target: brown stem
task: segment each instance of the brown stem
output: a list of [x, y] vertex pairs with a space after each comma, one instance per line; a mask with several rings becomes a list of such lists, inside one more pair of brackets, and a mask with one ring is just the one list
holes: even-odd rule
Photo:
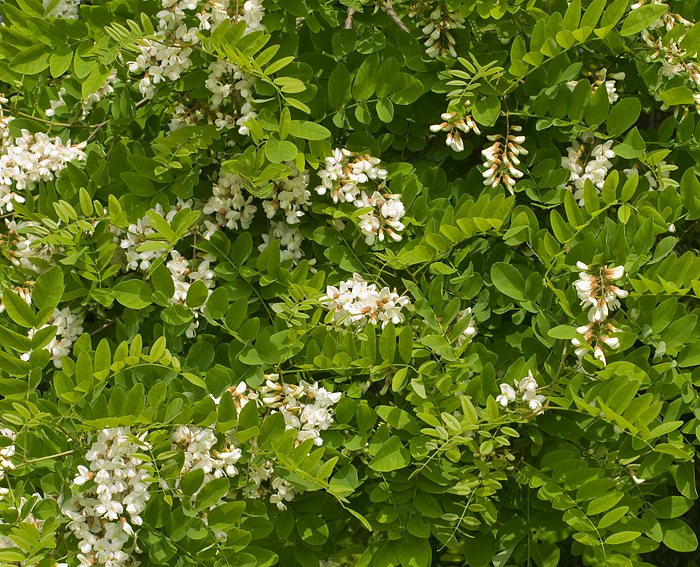
[[390, 0], [384, 0], [384, 8], [387, 14], [398, 27], [405, 33], [409, 33], [409, 29], [406, 26], [400, 19], [396, 13], [393, 8], [392, 1]]

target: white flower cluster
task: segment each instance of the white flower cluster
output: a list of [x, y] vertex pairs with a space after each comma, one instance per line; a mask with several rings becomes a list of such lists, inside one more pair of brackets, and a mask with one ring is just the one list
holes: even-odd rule
[[582, 270], [579, 274], [579, 279], [573, 284], [580, 298], [582, 307], [591, 306], [588, 316], [590, 322], [600, 322], [606, 319], [611, 311], [617, 310], [620, 306], [619, 299], [627, 297], [628, 292], [612, 284], [624, 276], [624, 266], [617, 266], [612, 268], [602, 267], [596, 275], [590, 274], [591, 268], [582, 262], [577, 262], [577, 267]]
[[291, 226], [284, 221], [272, 221], [270, 224], [270, 234], [262, 234], [263, 243], [258, 246], [259, 251], [265, 250], [271, 241], [275, 239], [280, 239], [280, 260], [283, 262], [289, 260], [295, 263], [304, 256], [303, 252], [301, 248], [304, 238], [297, 226]]
[[611, 312], [621, 307], [619, 299], [627, 297], [628, 292], [618, 287], [612, 283], [622, 278], [624, 274], [624, 266], [617, 266], [612, 268], [602, 267], [596, 275], [591, 275], [591, 267], [579, 261], [576, 266], [582, 270], [574, 286], [581, 301], [581, 307], [591, 306], [588, 315], [589, 323], [576, 329], [583, 339], [575, 338], [571, 339], [572, 344], [576, 347], [576, 353], [579, 359], [583, 358], [592, 345], [595, 358], [606, 364], [605, 354], [602, 347], [603, 344], [612, 349], [619, 349], [619, 339], [610, 335], [621, 331], [605, 321]]
[[[509, 403], [519, 401], [527, 404], [529, 408], [535, 415], [541, 415], [544, 411], [544, 404], [546, 400], [544, 396], [537, 393], [538, 384], [533, 376], [531, 371], [528, 371], [528, 375], [519, 381], [515, 381], [516, 390], [506, 382], [499, 385], [501, 393], [495, 400], [504, 407], [508, 407]], [[518, 396], [521, 399], [517, 400]]]
[[205, 481], [226, 476], [231, 477], [238, 474], [238, 470], [235, 465], [241, 457], [242, 453], [240, 449], [235, 447], [231, 441], [227, 439], [227, 445], [223, 450], [217, 451], [212, 448], [219, 442], [216, 435], [211, 429], [200, 427], [181, 425], [171, 435], [172, 450], [182, 450], [184, 454], [184, 463], [180, 473], [183, 475], [193, 470], [201, 469], [205, 475]]
[[368, 155], [361, 155], [345, 149], [335, 148], [332, 156], [324, 158], [326, 162], [325, 169], [318, 174], [322, 184], [315, 189], [318, 195], [323, 195], [329, 190], [334, 203], [343, 202], [353, 203], [358, 200], [361, 190], [360, 186], [370, 181], [382, 182], [386, 180], [388, 172], [378, 167], [382, 160]]
[[140, 51], [135, 60], [127, 63], [129, 71], [133, 74], [144, 74], [139, 83], [139, 89], [144, 98], [151, 99], [155, 94], [156, 85], [166, 80], [175, 81], [193, 64], [190, 58], [193, 50], [192, 46], [199, 43], [198, 27], [189, 27], [186, 21], [186, 11], [192, 11], [197, 8], [198, 0], [161, 0], [162, 10], [157, 13], [158, 21], [158, 29], [152, 39], [143, 39], [138, 46]]
[[145, 441], [145, 434], [137, 438], [132, 437], [129, 428], [102, 429], [86, 456], [89, 466], [79, 466], [77, 475], [73, 481], [75, 487], [85, 487], [62, 505], [62, 513], [70, 519], [68, 526], [78, 540], [80, 567], [103, 565], [110, 567], [120, 567], [133, 564], [132, 553], [140, 551], [136, 548], [135, 532], [142, 523], [141, 515], [149, 498], [149, 486], [151, 479], [142, 461], [135, 455], [149, 449], [149, 445]]
[[[192, 269], [194, 261], [190, 261], [175, 250], [171, 250], [171, 258], [165, 265], [170, 272], [173, 280], [175, 290], [171, 301], [176, 304], [185, 305], [186, 299], [191, 286], [196, 281], [202, 281], [205, 285], [208, 291], [207, 299], [211, 295], [214, 284], [214, 273], [210, 266], [212, 261], [216, 259], [211, 256], [206, 256], [198, 262], [196, 269]], [[186, 331], [187, 338], [193, 338], [199, 325], [199, 313], [202, 312], [206, 304], [206, 299], [200, 306], [192, 310], [194, 317], [192, 322]]]
[[[604, 87], [607, 92], [608, 101], [611, 105], [619, 99], [616, 83], [617, 80], [622, 80], [626, 77], [624, 72], [612, 73], [608, 73], [608, 69], [604, 68], [592, 74], [593, 82], [591, 86], [592, 92], [596, 92], [600, 87]], [[567, 87], [572, 91], [576, 88], [580, 81], [576, 80], [573, 80], [566, 83]]]
[[11, 221], [6, 219], [6, 225], [8, 232], [7, 239], [5, 243], [7, 253], [13, 265], [39, 273], [44, 270], [44, 266], [49, 264], [53, 255], [57, 251], [56, 247], [42, 243], [42, 229], [39, 224], [33, 221]]
[[[210, 104], [210, 108], [215, 114], [215, 124], [218, 129], [230, 129], [238, 125], [238, 133], [242, 135], [249, 135], [249, 129], [246, 123], [257, 116], [253, 105], [254, 101], [253, 92], [253, 78], [235, 65], [227, 61], [217, 60], [208, 67], [209, 75], [205, 82], [205, 87], [213, 94]], [[238, 118], [222, 112], [220, 108], [223, 102], [230, 99], [233, 92], [243, 101], [237, 112]]]
[[46, 134], [41, 132], [33, 134], [23, 128], [22, 135], [18, 138], [5, 140], [0, 150], [0, 213], [13, 210], [13, 201], [22, 203], [26, 200], [14, 190], [30, 189], [37, 181], [52, 181], [61, 170], [71, 161], [78, 160], [84, 160], [86, 156], [83, 150], [86, 146], [86, 141], [73, 146], [69, 140], [65, 144], [57, 137], [52, 139]]
[[253, 196], [244, 194], [243, 187], [243, 181], [238, 175], [221, 171], [217, 183], [213, 185], [212, 195], [203, 207], [203, 213], [207, 215], [215, 215], [215, 222], [206, 219], [203, 224], [205, 229], [203, 235], [206, 240], [210, 239], [213, 233], [223, 228], [247, 230], [250, 226], [257, 210], [256, 206], [252, 204]]
[[[79, 7], [81, 0], [58, 0], [58, 1], [51, 11], [46, 16], [67, 19], [77, 19], [79, 16]], [[44, 8], [47, 8], [53, 4], [55, 0], [43, 0], [43, 4]]]
[[[254, 464], [249, 467], [248, 474], [255, 485], [246, 492], [251, 498], [259, 498], [271, 491], [272, 493], [269, 499], [270, 503], [276, 505], [279, 510], [283, 511], [287, 509], [285, 502], [289, 502], [293, 500], [294, 496], [294, 487], [287, 481], [275, 473], [274, 467], [272, 461], [264, 461], [259, 464]], [[263, 488], [263, 482], [269, 483], [269, 489]]]
[[359, 226], [367, 244], [372, 245], [378, 237], [380, 242], [385, 241], [385, 234], [395, 241], [399, 241], [403, 238], [400, 233], [405, 229], [404, 225], [401, 221], [405, 213], [404, 205], [398, 194], [387, 194], [383, 195], [376, 191], [370, 196], [363, 192], [358, 200], [354, 203], [356, 207], [361, 208], [371, 207], [373, 210], [363, 214], [358, 218]]
[[[394, 242], [402, 239], [401, 232], [405, 229], [401, 220], [405, 214], [405, 208], [400, 194], [386, 194], [380, 191], [385, 188], [385, 183], [388, 173], [385, 169], [378, 167], [382, 160], [368, 155], [361, 155], [345, 149], [336, 148], [331, 156], [326, 158], [325, 169], [318, 174], [322, 184], [315, 189], [320, 196], [329, 191], [334, 203], [342, 202], [351, 203], [360, 210], [369, 207], [373, 209], [361, 215], [357, 221], [367, 244], [374, 244], [377, 239], [383, 243], [387, 234]], [[374, 181], [376, 189], [370, 193], [363, 190], [362, 186]]]
[[375, 284], [369, 284], [358, 274], [353, 274], [352, 278], [343, 282], [337, 287], [327, 286], [326, 295], [321, 298], [321, 303], [334, 313], [334, 322], [341, 322], [347, 326], [353, 324], [360, 326], [370, 323], [375, 325], [381, 322], [382, 328], [390, 321], [395, 324], [400, 324], [404, 319], [402, 308], [411, 304], [409, 298], [385, 287], [379, 290]]
[[446, 145], [451, 148], [456, 152], [462, 152], [464, 149], [464, 144], [460, 132], [467, 133], [471, 131], [478, 135], [481, 133], [476, 123], [469, 114], [463, 117], [458, 116], [455, 111], [450, 113], [444, 113], [440, 116], [443, 122], [436, 124], [430, 126], [430, 130], [435, 133], [442, 131], [447, 132]]
[[[10, 440], [10, 443], [5, 445], [0, 446], [0, 482], [4, 479], [6, 472], [16, 469], [12, 459], [15, 454], [15, 447], [14, 443], [16, 435], [12, 430], [5, 428], [0, 428], [0, 437], [2, 437]], [[7, 495], [9, 491], [7, 488], [0, 487], [0, 499]]]
[[487, 136], [488, 140], [495, 143], [481, 151], [485, 160], [483, 164], [485, 170], [482, 174], [486, 186], [496, 187], [500, 184], [507, 188], [510, 193], [514, 193], [513, 189], [517, 179], [522, 178], [524, 174], [518, 168], [521, 162], [518, 156], [528, 154], [528, 151], [520, 145], [525, 142], [525, 136], [517, 133], [522, 132], [522, 127], [515, 125], [510, 125], [509, 130], [505, 137], [499, 134]]
[[601, 190], [612, 164], [609, 160], [616, 156], [611, 147], [614, 141], [610, 140], [602, 144], [592, 146], [593, 138], [592, 133], [585, 133], [582, 137], [582, 144], [575, 140], [567, 150], [567, 156], [561, 158], [561, 166], [571, 171], [569, 183], [573, 184], [574, 195], [580, 206], [584, 205], [583, 195], [586, 180], [590, 180], [597, 189]]
[[[85, 316], [83, 312], [73, 313], [69, 306], [62, 309], [55, 308], [52, 316], [41, 328], [45, 328], [52, 325], [56, 327], [56, 333], [49, 343], [43, 348], [50, 353], [54, 366], [58, 368], [62, 368], [62, 358], [70, 354], [72, 345], [83, 332], [82, 324]], [[29, 360], [32, 350], [21, 355], [22, 360]], [[33, 337], [37, 330], [31, 328], [28, 333], [29, 338]]]
[[293, 225], [299, 223], [299, 219], [303, 216], [311, 203], [311, 193], [308, 189], [309, 179], [309, 174], [307, 170], [300, 171], [294, 166], [290, 175], [275, 187], [274, 193], [270, 198], [263, 201], [262, 206], [268, 219], [273, 219], [279, 210], [284, 216], [286, 223]]
[[[660, 76], [670, 79], [682, 75], [688, 78], [696, 87], [700, 87], [700, 66], [698, 66], [696, 54], [681, 48], [682, 43], [687, 33], [693, 26], [693, 22], [683, 18], [680, 14], [665, 10], [657, 20], [640, 32], [640, 38], [651, 50], [646, 59], [650, 62], [661, 62]], [[648, 2], [641, 0], [631, 6], [631, 10], [636, 10]], [[652, 0], [651, 4], [667, 5], [658, 0]]]
[[457, 53], [455, 49], [455, 40], [450, 30], [464, 28], [465, 19], [461, 15], [453, 13], [447, 10], [445, 6], [441, 3], [439, 7], [430, 13], [428, 17], [423, 19], [422, 24], [422, 33], [427, 37], [424, 42], [426, 49], [426, 53], [429, 57], [434, 58], [448, 55], [455, 58], [457, 57]]
[[330, 393], [316, 382], [312, 384], [302, 381], [298, 384], [287, 384], [279, 381], [279, 374], [268, 374], [264, 384], [259, 390], [259, 398], [264, 405], [283, 414], [287, 430], [294, 429], [297, 433], [297, 441], [301, 442], [307, 439], [312, 439], [315, 445], [320, 446], [324, 443], [320, 432], [327, 430], [333, 423], [333, 415], [332, 406], [338, 403], [342, 395], [340, 392]]

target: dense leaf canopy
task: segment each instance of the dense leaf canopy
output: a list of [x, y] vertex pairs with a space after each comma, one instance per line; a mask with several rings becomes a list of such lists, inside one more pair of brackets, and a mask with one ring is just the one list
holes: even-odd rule
[[0, 565], [81, 566], [470, 566], [581, 565], [613, 567], [689, 565], [698, 560], [696, 456], [700, 440], [700, 348], [697, 220], [700, 216], [700, 65], [700, 3], [620, 0], [393, 0], [3, 0], [0, 11]]

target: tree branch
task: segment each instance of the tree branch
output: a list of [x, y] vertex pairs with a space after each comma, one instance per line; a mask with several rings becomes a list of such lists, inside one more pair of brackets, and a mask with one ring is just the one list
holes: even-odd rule
[[400, 19], [394, 10], [392, 3], [392, 0], [384, 0], [384, 8], [387, 14], [398, 27], [405, 33], [409, 33], [409, 29], [406, 26]]

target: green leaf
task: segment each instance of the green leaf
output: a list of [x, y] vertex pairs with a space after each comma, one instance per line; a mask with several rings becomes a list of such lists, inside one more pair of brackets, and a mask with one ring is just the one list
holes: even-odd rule
[[141, 280], [133, 279], [123, 281], [114, 286], [113, 290], [114, 296], [117, 302], [126, 307], [133, 309], [143, 309], [152, 303], [151, 290], [147, 283]]
[[677, 552], [685, 553], [695, 551], [698, 546], [698, 541], [696, 533], [686, 523], [679, 519], [661, 520], [661, 525], [663, 536], [663, 543], [670, 549]]
[[14, 57], [9, 66], [16, 72], [26, 75], [32, 75], [40, 73], [49, 67], [49, 62], [51, 54], [48, 47], [42, 43], [38, 43], [24, 50]]
[[398, 558], [403, 567], [429, 567], [432, 563], [432, 549], [428, 539], [419, 538], [409, 535], [402, 538], [398, 550]]
[[396, 337], [395, 328], [392, 322], [389, 322], [383, 330], [380, 336], [379, 343], [379, 352], [382, 360], [389, 363], [393, 362], [396, 349]]
[[393, 120], [394, 116], [394, 107], [392, 101], [387, 97], [383, 97], [378, 100], [376, 104], [376, 111], [377, 115], [382, 122], [389, 123]]
[[687, 87], [681, 86], [664, 90], [660, 92], [660, 96], [663, 103], [668, 106], [683, 105], [694, 104], [694, 100], [693, 91]]
[[622, 531], [620, 532], [614, 533], [606, 538], [605, 543], [609, 545], [617, 545], [630, 542], [638, 538], [642, 533], [635, 531]]
[[358, 101], [365, 101], [371, 97], [375, 90], [375, 85], [379, 61], [379, 55], [375, 52], [364, 59], [358, 70], [353, 83], [352, 92], [354, 98]]
[[596, 126], [602, 124], [607, 119], [608, 115], [609, 102], [607, 90], [603, 85], [594, 93], [584, 111], [584, 116], [587, 124], [591, 126]]
[[292, 136], [303, 139], [310, 140], [324, 140], [331, 137], [331, 132], [322, 125], [307, 121], [297, 120], [293, 120], [291, 123], [291, 127], [290, 132]]
[[480, 124], [488, 127], [493, 126], [500, 115], [501, 105], [499, 98], [495, 96], [489, 96], [485, 97], [480, 97], [475, 103], [473, 109], [473, 118]]
[[344, 64], [339, 63], [332, 72], [329, 79], [328, 90], [328, 98], [331, 108], [336, 109], [342, 109], [350, 99], [351, 76]]
[[403, 445], [399, 437], [393, 435], [383, 444], [369, 464], [370, 468], [378, 472], [389, 472], [403, 468], [410, 464], [410, 453]]
[[670, 497], [663, 498], [653, 503], [652, 506], [653, 511], [657, 518], [663, 518], [667, 519], [680, 517], [688, 511], [693, 505], [695, 501], [679, 496], [668, 496]]
[[2, 299], [8, 315], [17, 324], [26, 328], [30, 328], [34, 326], [34, 321], [35, 317], [33, 309], [17, 294], [6, 287], [3, 291]]
[[296, 158], [298, 151], [296, 145], [288, 141], [281, 141], [276, 138], [271, 137], [265, 145], [265, 155], [272, 163], [281, 163], [287, 161], [292, 161]]
[[638, 98], [634, 97], [629, 97], [621, 100], [614, 105], [610, 111], [607, 120], [607, 128], [608, 134], [612, 137], [618, 136], [635, 124], [638, 119], [641, 112], [641, 104]]
[[50, 308], [55, 308], [59, 303], [63, 294], [64, 288], [64, 279], [62, 270], [57, 266], [38, 276], [32, 291], [32, 301], [39, 309]]
[[207, 299], [209, 291], [205, 283], [201, 280], [197, 280], [192, 283], [187, 292], [186, 301], [186, 305], [191, 308], [196, 308], [201, 306]]
[[505, 263], [500, 262], [493, 265], [490, 272], [492, 281], [496, 288], [502, 293], [518, 301], [525, 301], [525, 281], [523, 277], [517, 269], [510, 265]]
[[691, 29], [686, 33], [680, 44], [680, 48], [687, 51], [689, 55], [696, 54], [700, 51], [700, 26], [697, 22]]
[[228, 492], [230, 484], [228, 477], [213, 479], [205, 484], [205, 485], [196, 497], [195, 505], [195, 509], [199, 511], [216, 505]]
[[630, 15], [624, 20], [620, 33], [624, 37], [634, 35], [649, 27], [649, 25], [657, 21], [667, 10], [667, 6], [658, 4], [647, 4], [631, 11]]

